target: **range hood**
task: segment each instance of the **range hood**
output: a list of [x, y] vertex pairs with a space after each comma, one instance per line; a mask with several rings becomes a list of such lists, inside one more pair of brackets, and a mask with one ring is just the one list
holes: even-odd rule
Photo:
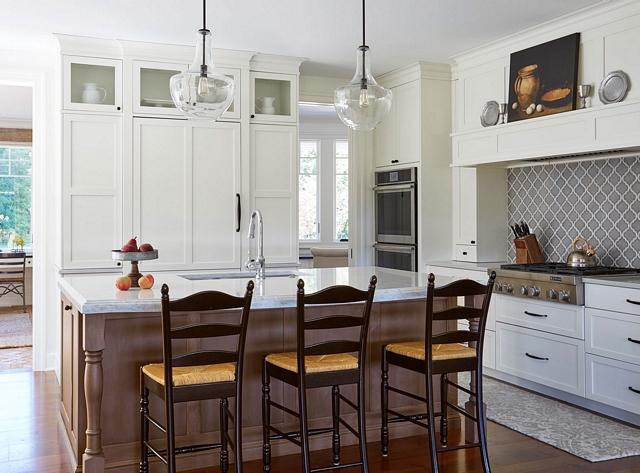
[[500, 165], [508, 167], [544, 164], [553, 160], [575, 161], [640, 155], [640, 101], [630, 101], [573, 111], [474, 130], [452, 134], [452, 166]]

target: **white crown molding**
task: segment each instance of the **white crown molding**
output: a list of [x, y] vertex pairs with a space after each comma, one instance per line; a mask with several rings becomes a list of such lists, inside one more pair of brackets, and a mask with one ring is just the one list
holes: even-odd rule
[[122, 47], [116, 40], [95, 38], [53, 33], [60, 45], [60, 53], [66, 55], [73, 55], [104, 58], [111, 59], [121, 59], [123, 56]]
[[451, 67], [449, 64], [417, 62], [401, 68], [381, 75], [375, 78], [377, 81], [387, 87], [395, 87], [415, 80], [422, 79], [451, 81]]
[[640, 14], [640, 2], [636, 0], [602, 0], [601, 2], [577, 11], [521, 31], [497, 40], [461, 53], [450, 57], [458, 64], [458, 71], [466, 70], [491, 61], [507, 57], [512, 53], [553, 39], [577, 32], [583, 33], [589, 30], [601, 27], [605, 24], [635, 15]]
[[276, 55], [258, 53], [251, 58], [250, 67], [251, 71], [264, 71], [286, 73], [299, 75], [299, 68], [302, 63], [309, 59], [307, 58]]

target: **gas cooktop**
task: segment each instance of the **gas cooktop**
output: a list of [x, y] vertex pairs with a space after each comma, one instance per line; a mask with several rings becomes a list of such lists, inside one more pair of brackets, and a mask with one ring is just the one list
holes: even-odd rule
[[565, 263], [531, 263], [529, 264], [505, 264], [500, 266], [500, 269], [524, 272], [537, 273], [553, 274], [575, 276], [588, 276], [631, 273], [639, 273], [640, 269], [632, 268], [626, 268], [607, 266], [601, 266], [578, 268], [569, 266]]

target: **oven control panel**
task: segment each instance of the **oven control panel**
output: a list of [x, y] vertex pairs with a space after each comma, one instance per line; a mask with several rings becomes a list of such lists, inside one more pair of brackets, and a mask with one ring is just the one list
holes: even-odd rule
[[545, 275], [548, 280], [539, 276], [536, 280], [512, 278], [497, 277], [494, 286], [494, 293], [502, 294], [524, 298], [576, 305], [583, 305], [583, 294], [575, 284], [561, 282], [550, 280], [554, 277], [550, 275]]

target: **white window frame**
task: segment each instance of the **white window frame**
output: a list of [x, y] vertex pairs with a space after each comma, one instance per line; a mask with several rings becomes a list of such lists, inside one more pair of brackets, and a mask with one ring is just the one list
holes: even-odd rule
[[304, 142], [315, 142], [316, 144], [316, 197], [316, 239], [300, 239], [298, 231], [298, 239], [299, 243], [304, 243], [308, 242], [315, 243], [321, 241], [321, 227], [320, 223], [321, 201], [321, 187], [320, 183], [321, 179], [321, 140], [318, 138], [301, 138], [299, 141], [299, 151], [300, 149], [298, 160], [298, 192], [300, 188], [299, 185], [301, 173], [300, 172], [300, 161], [303, 157], [301, 151], [301, 144]]
[[[332, 238], [334, 242], [341, 242], [337, 237], [337, 187], [336, 182], [338, 174], [337, 173], [337, 168], [336, 166], [338, 157], [337, 156], [337, 146], [338, 142], [342, 142], [346, 143], [348, 150], [348, 139], [333, 139], [333, 157], [332, 161], [333, 165], [332, 179], [333, 187], [333, 213]], [[349, 174], [347, 169], [347, 178], [349, 178]], [[347, 161], [349, 160], [349, 156], [347, 156]]]
[[[20, 178], [29, 177], [31, 180], [31, 208], [33, 209], [34, 196], [33, 194], [34, 190], [33, 185], [34, 181], [33, 180], [33, 142], [16, 142], [10, 141], [4, 142], [0, 141], [0, 147], [7, 148], [31, 148], [31, 160], [32, 174], [28, 176], [12, 175], [11, 174], [4, 176], [0, 175], [0, 178], [4, 177], [9, 178]], [[32, 239], [33, 237], [33, 219], [34, 221], [33, 210], [31, 213], [31, 220], [30, 224]], [[24, 245], [24, 250], [32, 251], [33, 241], [31, 241], [29, 245]], [[11, 169], [11, 162], [13, 161], [10, 157], [9, 164]]]

